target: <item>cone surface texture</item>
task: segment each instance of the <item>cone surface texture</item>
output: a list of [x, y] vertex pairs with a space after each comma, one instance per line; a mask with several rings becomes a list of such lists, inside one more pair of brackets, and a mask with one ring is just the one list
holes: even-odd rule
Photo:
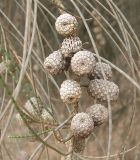
[[93, 130], [94, 126], [94, 123], [92, 117], [86, 113], [82, 112], [83, 113], [79, 113], [74, 116], [71, 122], [71, 130], [74, 136], [77, 137], [85, 138], [89, 136]]
[[27, 100], [24, 106], [25, 109], [34, 116], [35, 116], [40, 113], [38, 112], [41, 112], [42, 108], [42, 106], [40, 102], [38, 101], [36, 97], [32, 97], [28, 100]]
[[92, 106], [91, 106], [86, 109], [86, 113], [88, 113], [92, 118], [94, 122], [94, 126], [98, 126], [105, 122], [108, 117], [108, 109], [104, 106], [100, 104], [96, 104]]
[[80, 86], [76, 81], [70, 80], [65, 80], [61, 85], [60, 91], [60, 95], [63, 102], [66, 103], [70, 104], [78, 102], [81, 96], [81, 90]]
[[106, 79], [106, 80], [110, 80], [112, 77], [112, 72], [111, 68], [109, 64], [104, 63], [100, 62], [102, 63], [99, 62], [97, 64], [96, 62], [95, 70], [93, 74], [93, 78], [94, 77], [98, 79], [105, 79], [103, 77], [102, 70], [104, 72]]
[[95, 57], [94, 56], [92, 52], [86, 51], [80, 51], [76, 53], [72, 58], [71, 63], [71, 67], [74, 73], [80, 76], [80, 75], [84, 75], [88, 74], [93, 73], [96, 63]]
[[65, 13], [61, 15], [57, 18], [55, 25], [55, 27], [58, 33], [63, 36], [67, 36], [74, 35], [76, 33], [78, 25], [78, 23], [75, 17], [67, 13]]
[[44, 122], [45, 124], [45, 122], [48, 123], [53, 123], [53, 118], [50, 112], [45, 109], [43, 109], [42, 112], [41, 116]]
[[75, 36], [77, 37], [71, 37], [73, 36], [66, 38], [65, 38], [62, 43], [61, 51], [64, 57], [72, 57], [74, 53], [79, 51], [82, 47], [82, 42], [79, 37]]
[[90, 95], [97, 99], [101, 101], [107, 101], [107, 94], [109, 97], [110, 101], [114, 101], [117, 100], [119, 93], [119, 89], [117, 85], [113, 82], [108, 81], [101, 79], [96, 79], [91, 81], [90, 82], [88, 87], [88, 91]]
[[55, 75], [62, 72], [65, 66], [65, 62], [63, 57], [60, 51], [58, 50], [59, 51], [55, 51], [46, 58], [44, 62], [44, 67], [47, 71], [49, 73], [53, 75]]

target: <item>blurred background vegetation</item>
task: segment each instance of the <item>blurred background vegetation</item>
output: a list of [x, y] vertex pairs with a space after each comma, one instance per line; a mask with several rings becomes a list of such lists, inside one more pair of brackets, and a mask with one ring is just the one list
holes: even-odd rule
[[[27, 100], [31, 97], [35, 96], [39, 97], [41, 101], [46, 108], [52, 107], [55, 111], [54, 116], [59, 122], [63, 122], [69, 114], [64, 104], [61, 102], [58, 90], [59, 86], [66, 77], [64, 73], [53, 77], [47, 74], [43, 68], [43, 64], [45, 57], [55, 50], [57, 50], [61, 45], [63, 38], [57, 34], [54, 26], [56, 18], [60, 15], [60, 9], [64, 10], [76, 17], [79, 23], [79, 36], [84, 44], [84, 48], [94, 52], [96, 51], [91, 41], [90, 35], [95, 42], [100, 56], [111, 62], [113, 69], [113, 79], [120, 89], [120, 95], [117, 103], [112, 105], [112, 120], [113, 122], [111, 146], [111, 159], [140, 160], [140, 128], [139, 121], [140, 107], [139, 109], [140, 101], [139, 95], [140, 89], [140, 45], [139, 41], [140, 35], [140, 0], [105, 0], [55, 0], [0, 0], [0, 75], [1, 79], [0, 88], [0, 133], [1, 137], [0, 144], [0, 160], [21, 160], [34, 159], [47, 160], [60, 159], [60, 154], [45, 146], [41, 147], [37, 152], [36, 149], [42, 142], [40, 141], [30, 142], [26, 135], [28, 135], [28, 130], [26, 125], [20, 124], [16, 118], [17, 110], [11, 98], [12, 93], [18, 106], [22, 108]], [[87, 158], [83, 156], [81, 159], [106, 159], [108, 140], [108, 133], [109, 125], [107, 123], [95, 130], [94, 134], [87, 140], [87, 144], [84, 155], [91, 156]], [[83, 89], [84, 98], [80, 100], [81, 111], [93, 103], [92, 98], [87, 97], [87, 92]], [[47, 142], [56, 145], [62, 151], [65, 145], [57, 142], [52, 136]], [[84, 15], [84, 19], [89, 28], [90, 33], [88, 32], [83, 19], [80, 14]], [[8, 138], [13, 135], [18, 135], [20, 138]], [[97, 27], [102, 28], [98, 34], [95, 29]], [[41, 131], [43, 126], [39, 126], [37, 132]], [[47, 136], [43, 134], [43, 139]]]

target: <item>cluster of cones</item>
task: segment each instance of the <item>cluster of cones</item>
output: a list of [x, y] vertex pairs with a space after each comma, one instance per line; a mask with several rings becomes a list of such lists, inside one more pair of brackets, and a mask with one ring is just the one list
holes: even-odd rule
[[[61, 48], [56, 51], [52, 53], [45, 59], [44, 63], [44, 67], [49, 74], [54, 75], [59, 74], [65, 70], [71, 70], [80, 79], [85, 76], [87, 77], [89, 81], [86, 87], [89, 94], [91, 96], [96, 100], [96, 104], [88, 107], [85, 112], [78, 113], [78, 108], [72, 120], [70, 128], [74, 138], [72, 142], [74, 146], [72, 147], [75, 152], [79, 152], [83, 151], [84, 147], [85, 138], [87, 138], [93, 131], [95, 127], [99, 126], [104, 123], [108, 116], [108, 109], [103, 104], [109, 100], [111, 102], [117, 100], [119, 92], [119, 88], [114, 82], [110, 81], [112, 77], [112, 70], [109, 64], [101, 62], [97, 62], [97, 61], [93, 53], [89, 51], [82, 48], [82, 42], [77, 35], [78, 23], [75, 17], [67, 13], [64, 13], [57, 18], [55, 25], [57, 32], [61, 35], [65, 37], [62, 43]], [[82, 96], [82, 92], [81, 88], [80, 81], [76, 81], [72, 79], [67, 79], [61, 84], [60, 91], [60, 96], [62, 101], [66, 104], [73, 106], [78, 106], [79, 101]]]

